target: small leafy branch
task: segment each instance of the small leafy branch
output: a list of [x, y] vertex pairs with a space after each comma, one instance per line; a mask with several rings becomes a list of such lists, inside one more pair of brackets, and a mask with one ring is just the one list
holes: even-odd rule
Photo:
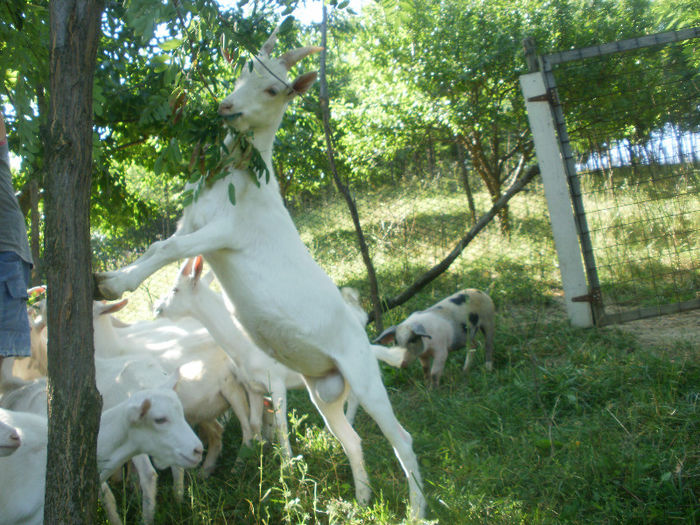
[[[252, 143], [252, 130], [244, 133], [239, 132], [228, 122], [237, 115], [224, 117], [224, 126], [218, 125], [219, 121], [215, 119], [216, 127], [200, 128], [202, 136], [196, 140], [190, 159], [188, 167], [190, 176], [187, 187], [183, 193], [183, 206], [185, 207], [196, 201], [204, 187], [210, 187], [217, 181], [228, 175], [230, 169], [248, 170], [251, 177], [256, 186], [260, 187], [263, 177], [265, 182], [269, 184], [270, 172], [260, 153]], [[229, 182], [228, 193], [230, 202], [235, 206], [236, 202], [235, 186]]]

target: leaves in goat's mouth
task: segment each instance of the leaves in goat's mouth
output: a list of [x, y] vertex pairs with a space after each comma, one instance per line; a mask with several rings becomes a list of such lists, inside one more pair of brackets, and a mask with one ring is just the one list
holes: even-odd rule
[[[210, 187], [218, 180], [226, 176], [230, 168], [247, 170], [256, 186], [260, 187], [263, 176], [266, 184], [270, 182], [270, 174], [268, 168], [258, 151], [252, 143], [253, 132], [250, 130], [246, 132], [239, 132], [230, 125], [231, 121], [242, 114], [241, 112], [222, 116], [224, 126], [217, 126], [216, 132], [209, 143], [205, 142], [201, 139], [196, 142], [191, 155], [189, 165], [190, 176], [189, 184], [193, 186], [183, 191], [183, 208], [197, 201], [204, 187]], [[233, 206], [236, 202], [235, 187], [230, 183], [228, 189], [228, 197]], [[233, 138], [230, 145], [226, 145], [225, 139], [230, 134]]]

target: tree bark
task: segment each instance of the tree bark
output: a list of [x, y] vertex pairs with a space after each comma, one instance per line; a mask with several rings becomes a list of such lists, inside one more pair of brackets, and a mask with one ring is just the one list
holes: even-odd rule
[[96, 388], [92, 328], [92, 279], [89, 225], [93, 130], [92, 89], [103, 4], [94, 0], [55, 0], [50, 3], [50, 94], [48, 128], [46, 132], [46, 216], [45, 249], [48, 291], [48, 328], [49, 332], [48, 365], [49, 424], [48, 433], [47, 475], [44, 519], [46, 524], [95, 524], [99, 482], [96, 459], [96, 441], [101, 410], [101, 398]]
[[466, 161], [463, 146], [458, 139], [455, 143], [460, 174], [467, 198], [469, 208], [471, 216], [472, 223], [476, 223], [476, 212], [474, 200], [469, 181], [468, 172], [466, 165]]

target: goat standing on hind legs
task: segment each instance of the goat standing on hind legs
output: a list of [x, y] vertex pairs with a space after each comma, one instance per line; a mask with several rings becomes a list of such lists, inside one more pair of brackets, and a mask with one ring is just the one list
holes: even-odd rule
[[[412, 439], [396, 419], [381, 377], [379, 367], [365, 332], [333, 282], [311, 257], [283, 203], [275, 177], [258, 185], [249, 171], [230, 166], [226, 176], [203, 188], [197, 201], [186, 207], [175, 235], [165, 240], [154, 243], [141, 258], [124, 269], [96, 274], [96, 286], [103, 298], [116, 299], [125, 291], [134, 291], [144, 279], [166, 264], [202, 253], [235, 306], [240, 321], [259, 346], [278, 361], [302, 374], [311, 398], [331, 431], [341, 443], [351, 465], [357, 502], [367, 504], [371, 491], [364, 463], [360, 439], [342, 412], [345, 399], [351, 389], [367, 413], [374, 419], [393, 448], [408, 480], [411, 517], [422, 518], [426, 509], [418, 463], [412, 447]], [[238, 132], [253, 132], [252, 143], [260, 153], [271, 175], [273, 141], [288, 103], [298, 95], [305, 93], [316, 79], [316, 72], [302, 74], [290, 84], [286, 79], [288, 70], [297, 62], [322, 48], [309, 47], [293, 50], [276, 59], [269, 56], [276, 41], [276, 30], [265, 44], [251, 66], [244, 69], [233, 91], [219, 106], [219, 114], [228, 117]], [[229, 203], [228, 190], [230, 183], [236, 188], [236, 205]]]

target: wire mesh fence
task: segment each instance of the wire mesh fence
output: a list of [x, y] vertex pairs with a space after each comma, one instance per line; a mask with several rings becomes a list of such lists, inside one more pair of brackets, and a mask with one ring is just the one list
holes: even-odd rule
[[700, 307], [700, 197], [698, 189], [700, 182], [700, 38], [689, 38], [682, 41], [606, 54], [591, 53], [583, 60], [564, 61], [552, 67], [558, 96], [566, 121], [569, 143], [573, 156], [600, 289], [599, 297], [604, 313], [598, 320], [604, 323], [619, 322]]

